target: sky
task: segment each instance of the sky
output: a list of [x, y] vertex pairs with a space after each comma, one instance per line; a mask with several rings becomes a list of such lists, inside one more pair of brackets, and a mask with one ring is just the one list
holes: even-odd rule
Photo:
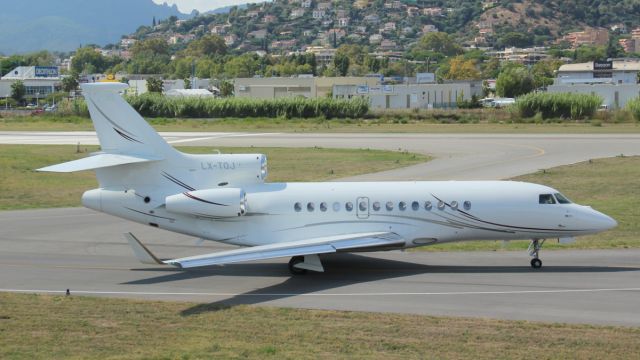
[[204, 12], [212, 10], [231, 5], [236, 5], [248, 3], [252, 3], [259, 2], [258, 0], [153, 0], [155, 3], [162, 4], [166, 2], [170, 5], [176, 4], [181, 13], [190, 13], [194, 8], [200, 12]]

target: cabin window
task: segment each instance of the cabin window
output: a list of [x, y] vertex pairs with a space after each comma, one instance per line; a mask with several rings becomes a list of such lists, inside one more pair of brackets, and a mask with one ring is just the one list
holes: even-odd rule
[[386, 210], [391, 211], [393, 210], [394, 206], [393, 207], [393, 202], [390, 201], [386, 203]]
[[456, 201], [452, 201], [450, 205], [452, 209], [456, 210], [458, 207], [458, 202]]
[[297, 202], [294, 205], [294, 209], [296, 212], [300, 212], [302, 210], [302, 206], [301, 203]]
[[424, 204], [424, 206], [425, 210], [430, 211], [432, 209], [432, 205], [431, 201], [426, 201]]
[[313, 212], [315, 208], [315, 206], [313, 202], [309, 202], [307, 205], [307, 209], [309, 212]]
[[412, 210], [415, 211], [419, 210], [419, 206], [420, 207], [418, 202], [417, 201], [413, 201], [412, 204]]
[[465, 210], [470, 210], [471, 208], [471, 202], [467, 200], [468, 201], [464, 201], [463, 206]]
[[539, 204], [555, 204], [556, 202], [552, 194], [540, 194], [539, 197]]
[[402, 201], [400, 202], [399, 203], [399, 208], [401, 211], [405, 211], [407, 207], [406, 202]]
[[333, 207], [333, 211], [336, 212], [340, 211], [340, 203], [338, 202], [334, 202], [332, 206]]
[[437, 205], [438, 209], [440, 210], [444, 210], [445, 206], [445, 203], [443, 201], [439, 201]]
[[362, 201], [360, 202], [359, 203], [359, 210], [361, 211], [365, 211], [367, 210], [367, 206], [368, 206], [366, 201]]
[[373, 210], [375, 211], [379, 211], [381, 207], [380, 203], [376, 201], [372, 205]]
[[345, 205], [345, 207], [346, 211], [351, 212], [353, 209], [353, 204], [351, 202], [347, 202]]
[[570, 200], [560, 193], [554, 193], [556, 200], [557, 198], [558, 203], [563, 204], [570, 204], [571, 202]]
[[322, 212], [326, 212], [327, 210], [327, 204], [326, 202], [322, 202], [320, 205], [320, 209]]

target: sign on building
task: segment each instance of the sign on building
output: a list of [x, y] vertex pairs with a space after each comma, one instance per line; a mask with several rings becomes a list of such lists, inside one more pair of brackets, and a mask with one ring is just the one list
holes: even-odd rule
[[59, 72], [58, 67], [52, 66], [36, 66], [35, 69], [35, 77], [57, 77], [59, 76]]
[[596, 70], [612, 70], [613, 68], [613, 61], [594, 61], [594, 64], [593, 69]]
[[359, 94], [367, 94], [369, 93], [369, 89], [368, 85], [358, 85], [357, 88], [356, 93]]
[[435, 74], [433, 73], [417, 73], [416, 76], [416, 82], [419, 83], [435, 83]]

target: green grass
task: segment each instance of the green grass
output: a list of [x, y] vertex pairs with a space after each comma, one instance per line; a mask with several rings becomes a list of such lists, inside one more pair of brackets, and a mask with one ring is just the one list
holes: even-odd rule
[[3, 293], [0, 299], [0, 358], [15, 359], [53, 358], [128, 359], [205, 359], [216, 358], [329, 359], [338, 358], [415, 359], [419, 358], [476, 359], [516, 358], [521, 359], [635, 359], [640, 353], [640, 328], [534, 323], [528, 322], [355, 312], [308, 310], [246, 306], [223, 308], [179, 302], [142, 301], [86, 297], [13, 294]]
[[[574, 244], [562, 245], [549, 241], [544, 245], [544, 249], [571, 249], [636, 248], [640, 247], [640, 173], [640, 157], [617, 157], [615, 158], [599, 159], [550, 169], [533, 174], [517, 177], [515, 180], [544, 184], [559, 190], [576, 203], [590, 206], [615, 218], [619, 223], [618, 227], [603, 233], [578, 238]], [[476, 241], [441, 245], [418, 248], [425, 251], [476, 250], [514, 250], [527, 249], [528, 241], [512, 241], [505, 245], [502, 241]]]
[[[34, 169], [84, 157], [90, 152], [99, 150], [97, 146], [82, 146], [80, 154], [76, 150], [76, 146], [54, 145], [0, 145], [0, 210], [51, 207], [79, 206], [82, 193], [98, 186], [92, 171], [69, 174], [35, 172]], [[269, 182], [288, 181], [304, 181], [327, 180], [392, 169], [427, 161], [428, 157], [412, 153], [372, 150], [341, 149], [305, 148], [293, 150], [285, 148], [217, 148], [226, 153], [265, 153], [269, 158], [269, 174], [268, 178]], [[184, 147], [178, 149], [192, 153], [213, 153], [214, 147]]]
[[[188, 131], [273, 132], [317, 132], [420, 133], [538, 133], [542, 134], [555, 133], [640, 133], [640, 122], [617, 122], [613, 119], [596, 119], [592, 123], [578, 122], [523, 123], [511, 121], [503, 115], [493, 120], [474, 122], [450, 122], [445, 117], [441, 121], [405, 118], [406, 114], [399, 114], [397, 118], [393, 116], [369, 119], [335, 119], [327, 120], [323, 118], [300, 119], [266, 118], [185, 119], [149, 118], [149, 122], [157, 131]], [[0, 118], [0, 131], [93, 131], [93, 126], [88, 118], [73, 116], [48, 116], [32, 116]], [[449, 116], [454, 116], [455, 112], [450, 112]]]

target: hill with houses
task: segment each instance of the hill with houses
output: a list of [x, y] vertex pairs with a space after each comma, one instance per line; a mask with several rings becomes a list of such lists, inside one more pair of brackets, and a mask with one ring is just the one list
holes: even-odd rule
[[325, 1], [305, 0], [275, 0], [275, 1], [230, 8], [226, 13], [204, 14], [191, 19], [139, 28], [137, 32], [128, 37], [140, 40], [149, 37], [162, 37], [177, 47], [206, 34], [213, 34], [221, 36], [230, 50], [239, 52], [254, 51], [264, 51], [274, 53], [287, 52], [311, 46], [337, 47], [342, 44], [366, 45], [374, 51], [387, 52], [404, 52], [423, 35], [432, 32], [443, 32], [455, 34], [461, 45], [499, 48], [549, 45], [562, 41], [564, 35], [573, 31], [589, 31], [600, 28], [613, 29], [622, 33], [640, 25], [640, 4], [634, 1], [544, 0], [499, 1], [473, 0], [412, 1], [388, 0]]

